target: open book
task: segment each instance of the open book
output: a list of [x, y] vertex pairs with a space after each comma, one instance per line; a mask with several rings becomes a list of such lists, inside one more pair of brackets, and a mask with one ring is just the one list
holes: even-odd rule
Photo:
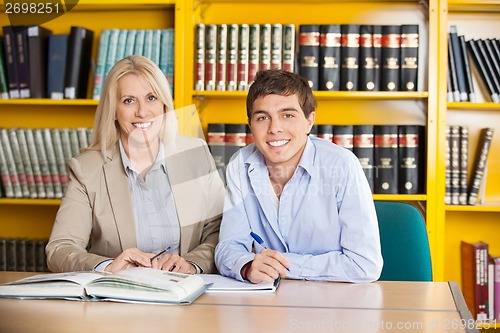
[[277, 279], [271, 282], [263, 282], [255, 284], [248, 282], [242, 282], [238, 280], [216, 274], [201, 274], [206, 284], [211, 284], [207, 291], [208, 292], [221, 292], [252, 291], [258, 291], [275, 292], [278, 287], [280, 282], [280, 278]]
[[29, 277], [5, 284], [0, 285], [0, 298], [20, 298], [29, 299], [50, 298], [101, 301], [162, 303], [185, 304], [190, 304], [208, 288], [202, 277], [195, 275], [189, 275], [148, 268], [131, 268], [115, 274], [96, 272], [77, 272], [42, 274]]

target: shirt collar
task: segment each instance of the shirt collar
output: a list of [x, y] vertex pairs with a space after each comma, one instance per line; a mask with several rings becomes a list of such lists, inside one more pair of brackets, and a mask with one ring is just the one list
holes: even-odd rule
[[[152, 170], [156, 169], [160, 167], [161, 167], [164, 172], [166, 173], [165, 157], [164, 147], [163, 143], [159, 145], [159, 150], [155, 163], [151, 169]], [[121, 139], [119, 139], [119, 147], [120, 153], [122, 160], [123, 166], [126, 173], [128, 175], [127, 169], [128, 170], [136, 172], [132, 166], [131, 162], [126, 153], [123, 146]]]

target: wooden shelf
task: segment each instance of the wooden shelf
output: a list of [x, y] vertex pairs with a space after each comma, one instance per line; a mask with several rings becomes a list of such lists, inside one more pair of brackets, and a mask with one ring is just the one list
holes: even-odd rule
[[500, 1], [496, 0], [448, 0], [448, 7], [449, 11], [464, 12], [500, 12]]
[[50, 205], [51, 206], [59, 206], [61, 202], [61, 199], [21, 199], [1, 198], [0, 201], [0, 205], [9, 205], [30, 206], [36, 206], [41, 205], [46, 206]]
[[[428, 98], [428, 92], [366, 92], [360, 91], [352, 92], [336, 91], [338, 92], [320, 91], [315, 91], [314, 96], [319, 100], [334, 99], [345, 100], [406, 100], [404, 99], [413, 100], [424, 99]], [[216, 98], [232, 99], [237, 98], [246, 98], [248, 91], [237, 91], [233, 92], [223, 91], [195, 91], [193, 96], [195, 99]]]
[[53, 105], [54, 106], [97, 106], [98, 102], [97, 100], [87, 99], [65, 99], [61, 100], [45, 99], [41, 99], [33, 98], [31, 99], [12, 99], [0, 100], [0, 105], [21, 105], [44, 106], [49, 106]]
[[460, 110], [465, 110], [469, 111], [471, 110], [492, 111], [500, 111], [500, 103], [494, 103], [490, 102], [484, 103], [462, 102], [451, 102], [447, 103], [447, 109]]
[[449, 205], [445, 206], [445, 210], [448, 211], [470, 212], [500, 212], [500, 203], [486, 203], [488, 204], [480, 205]]

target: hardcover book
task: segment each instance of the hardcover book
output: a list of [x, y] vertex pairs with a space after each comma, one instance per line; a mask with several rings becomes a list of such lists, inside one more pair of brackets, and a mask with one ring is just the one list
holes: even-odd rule
[[48, 43], [48, 38], [52, 31], [38, 26], [30, 26], [27, 31], [28, 38], [29, 70], [29, 76], [30, 98], [47, 98], [47, 65]]
[[318, 90], [331, 91], [338, 91], [340, 87], [340, 72], [341, 50], [341, 36], [340, 25], [336, 24], [326, 24], [320, 26], [320, 37], [319, 60], [319, 83]]
[[451, 196], [451, 204], [455, 205], [459, 204], [460, 178], [460, 126], [456, 125], [452, 125], [450, 128], [450, 156]]
[[459, 35], [460, 48], [464, 62], [464, 69], [466, 80], [466, 85], [468, 96], [468, 100], [471, 102], [477, 102], [473, 80], [471, 67], [467, 50], [465, 38], [462, 34], [460, 37]]
[[99, 42], [95, 73], [94, 77], [93, 100], [99, 100], [106, 73], [106, 63], [109, 41], [110, 34], [110, 30], [106, 29], [101, 31]]
[[0, 298], [45, 299], [69, 299], [87, 301], [105, 301], [184, 304], [190, 304], [209, 287], [200, 275], [190, 275], [149, 268], [135, 267], [114, 274], [95, 272], [77, 272], [42, 274], [29, 277], [9, 283], [0, 286]]
[[271, 34], [272, 36], [271, 28], [271, 24], [266, 23], [260, 26], [259, 49], [259, 70], [262, 71], [267, 70], [271, 68]]
[[296, 40], [295, 33], [295, 24], [283, 24], [283, 35], [282, 40], [283, 38], [282, 59], [282, 69], [287, 71], [294, 72], [295, 70], [295, 38]]
[[300, 75], [306, 79], [309, 83], [310, 88], [313, 90], [318, 90], [319, 76], [319, 69], [320, 55], [319, 51], [320, 47], [320, 25], [308, 24], [306, 25], [300, 25], [299, 30], [299, 62], [300, 66], [299, 71]]
[[378, 82], [374, 82], [377, 78], [376, 73], [378, 70], [378, 65], [375, 53], [374, 40], [374, 25], [360, 25], [360, 37], [359, 60], [360, 65], [359, 70], [359, 91], [375, 91], [379, 88]]
[[479, 72], [485, 83], [490, 95], [492, 102], [496, 103], [500, 102], [499, 94], [496, 90], [496, 86], [490, 72], [489, 66], [487, 64], [486, 59], [484, 59], [481, 50], [478, 45], [477, 41], [471, 39], [466, 42], [469, 50], [476, 66]]
[[401, 62], [400, 77], [401, 91], [417, 91], [418, 85], [418, 67], [419, 63], [418, 59], [419, 47], [419, 25], [407, 25], [401, 25], [401, 48], [400, 52]]
[[461, 49], [460, 43], [457, 32], [457, 27], [453, 25], [450, 28], [449, 37], [453, 51], [453, 55], [455, 62], [455, 68], [457, 77], [458, 89], [460, 93], [460, 101], [468, 101], [468, 95], [466, 85], [465, 67]]
[[458, 85], [457, 75], [456, 68], [455, 59], [451, 42], [451, 38], [448, 38], [448, 64], [449, 82], [450, 80], [449, 87], [450, 85], [449, 91], [450, 97], [448, 98], [450, 102], [460, 102], [460, 91]]
[[48, 62], [47, 66], [48, 70], [47, 89], [47, 96], [52, 99], [59, 100], [64, 99], [64, 86], [67, 57], [68, 44], [69, 34], [52, 34], [49, 36], [48, 47]]
[[252, 24], [249, 25], [248, 62], [248, 75], [247, 79], [248, 87], [254, 80], [255, 76], [259, 70], [260, 54], [260, 24]]
[[425, 127], [416, 125], [402, 125], [398, 126], [399, 133], [398, 156], [398, 194], [414, 194], [425, 193], [425, 141]]
[[217, 37], [216, 60], [216, 90], [221, 91], [226, 91], [227, 73], [227, 43], [228, 29], [227, 24], [219, 24], [217, 31]]
[[459, 170], [459, 205], [467, 205], [467, 192], [468, 170], [469, 160], [468, 156], [469, 152], [469, 130], [467, 126], [462, 125], [460, 128], [460, 147]]
[[16, 48], [15, 51], [15, 55], [17, 58], [18, 87], [19, 89], [20, 98], [31, 98], [30, 91], [29, 80], [30, 74], [29, 70], [30, 66], [29, 64], [28, 43], [28, 39], [27, 26], [14, 26], [13, 28]]
[[353, 125], [353, 152], [358, 158], [362, 167], [366, 177], [369, 185], [373, 194], [374, 188], [374, 125]]
[[374, 165], [375, 169], [374, 184], [374, 194], [398, 194], [398, 169], [397, 165], [398, 161], [398, 125], [376, 125], [374, 128]]
[[3, 40], [4, 39], [0, 38], [0, 99], [8, 99], [9, 97], [9, 92], [7, 74], [7, 68], [6, 68], [4, 51]]
[[249, 25], [247, 24], [240, 25], [238, 44], [238, 50], [237, 77], [238, 85], [237, 89], [240, 91], [244, 91], [248, 89], [248, 77], [249, 55]]
[[492, 139], [494, 132], [494, 128], [483, 128], [481, 131], [476, 153], [471, 172], [471, 176], [469, 188], [468, 193], [468, 198], [467, 203], [470, 205], [474, 205], [478, 203], [479, 191], [481, 187], [483, 178], [485, 177], [485, 174], [489, 151], [491, 146]]
[[271, 53], [270, 68], [275, 69], [282, 69], [283, 37], [283, 28], [282, 24], [272, 24], [271, 29]]
[[76, 26], [72, 26], [69, 36], [67, 58], [64, 83], [64, 98], [69, 99], [85, 99], [87, 96], [87, 88], [90, 71], [90, 67], [94, 32], [83, 27]]
[[215, 90], [216, 70], [216, 61], [217, 39], [217, 25], [213, 24], [210, 24], [205, 27], [206, 32], [205, 39], [205, 90], [210, 91]]
[[400, 51], [401, 29], [400, 25], [382, 25], [381, 62], [381, 91], [396, 91], [400, 90], [400, 66], [401, 60]]
[[194, 70], [194, 90], [205, 90], [205, 25], [202, 23], [198, 23], [196, 26], [196, 33], [195, 46], [194, 53], [195, 51]]
[[340, 90], [343, 91], [358, 91], [359, 60], [360, 36], [360, 25], [352, 24], [341, 24], [341, 57]]
[[488, 285], [487, 272], [488, 250], [488, 244], [483, 242], [471, 243], [461, 241], [461, 248], [462, 280], [462, 292], [467, 305], [472, 314], [474, 320], [480, 321], [484, 321], [488, 320]]
[[237, 91], [237, 76], [238, 72], [237, 68], [238, 62], [238, 48], [239, 26], [236, 24], [232, 24], [228, 26], [227, 49], [227, 69], [226, 73], [227, 79], [227, 87], [226, 87], [228, 91]]
[[324, 139], [328, 141], [333, 142], [333, 125], [323, 124], [319, 124], [321, 125], [317, 125], [317, 137]]
[[225, 168], [226, 164], [225, 151], [225, 123], [209, 123], [207, 130], [207, 142], [214, 160], [216, 166], [222, 179], [225, 180]]
[[341, 147], [342, 147], [351, 151], [353, 150], [353, 125], [333, 125], [333, 143]]
[[3, 26], [3, 43], [7, 75], [8, 87], [9, 96], [11, 99], [20, 98], [19, 85], [16, 50], [16, 41], [13, 28], [12, 26]]
[[225, 158], [225, 165], [229, 165], [228, 164], [232, 156], [239, 151], [239, 149], [246, 145], [246, 137], [247, 135], [246, 130], [247, 124], [225, 124], [225, 150], [224, 154]]

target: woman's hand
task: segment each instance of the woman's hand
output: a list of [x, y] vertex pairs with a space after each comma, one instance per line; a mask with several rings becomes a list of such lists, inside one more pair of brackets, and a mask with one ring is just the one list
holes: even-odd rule
[[175, 272], [189, 274], [196, 274], [196, 269], [193, 264], [188, 262], [177, 254], [166, 254], [153, 260], [152, 265], [153, 268]]
[[150, 258], [155, 255], [151, 253], [145, 253], [136, 248], [130, 248], [125, 250], [106, 267], [105, 271], [113, 273], [116, 273], [122, 270], [134, 267], [151, 267], [151, 262]]

